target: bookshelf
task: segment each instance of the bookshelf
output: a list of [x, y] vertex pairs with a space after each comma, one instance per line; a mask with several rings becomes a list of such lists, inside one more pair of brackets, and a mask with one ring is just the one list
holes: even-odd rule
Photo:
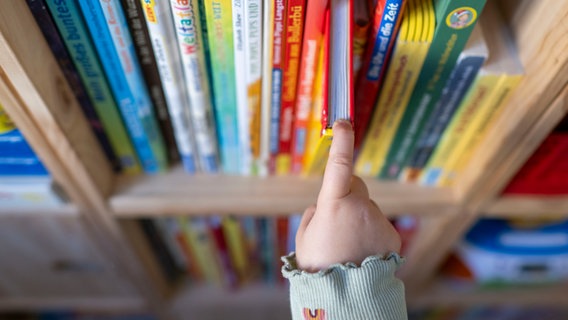
[[[178, 166], [164, 175], [132, 177], [117, 176], [112, 171], [88, 126], [41, 33], [23, 1], [2, 2], [0, 8], [0, 99], [9, 114], [56, 180], [66, 192], [77, 211], [78, 224], [86, 230], [83, 236], [89, 239], [122, 280], [132, 286], [132, 294], [123, 299], [115, 299], [110, 295], [102, 295], [94, 299], [62, 293], [60, 297], [45, 297], [0, 295], [0, 309], [95, 306], [102, 308], [138, 307], [155, 310], [187, 295], [190, 290], [185, 281], [173, 286], [160, 279], [148, 254], [150, 249], [141, 245], [130, 225], [132, 218], [166, 215], [188, 215], [201, 213], [276, 215], [302, 211], [305, 206], [316, 200], [320, 179], [295, 177], [253, 178], [222, 176], [186, 176]], [[453, 246], [479, 217], [486, 215], [525, 217], [536, 212], [550, 213], [557, 217], [568, 217], [568, 198], [500, 197], [500, 191], [568, 110], [568, 26], [564, 20], [568, 13], [568, 5], [561, 1], [501, 0], [527, 74], [487, 139], [464, 174], [453, 188], [427, 188], [413, 185], [367, 180], [371, 194], [389, 216], [411, 213], [420, 217], [421, 227], [407, 256], [408, 261], [400, 275], [405, 280], [410, 303], [426, 299], [433, 305], [447, 301], [469, 304], [490, 301], [498, 293], [491, 291], [483, 294], [467, 292], [455, 296], [440, 288], [431, 298], [429, 292], [439, 284], [435, 277], [437, 269]], [[542, 302], [541, 294], [553, 299], [561, 289], [553, 288], [518, 293], [527, 301]], [[70, 284], [81, 288], [84, 284], [80, 277], [75, 277]], [[25, 217], [32, 220], [47, 218], [38, 214]], [[11, 217], [0, 214], [1, 223]]]

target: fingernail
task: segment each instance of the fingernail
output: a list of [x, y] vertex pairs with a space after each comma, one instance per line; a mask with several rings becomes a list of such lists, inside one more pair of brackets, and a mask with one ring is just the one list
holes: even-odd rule
[[347, 129], [352, 130], [352, 126], [350, 121], [345, 119], [339, 119], [335, 121], [334, 126], [335, 128], [336, 126], [341, 127]]

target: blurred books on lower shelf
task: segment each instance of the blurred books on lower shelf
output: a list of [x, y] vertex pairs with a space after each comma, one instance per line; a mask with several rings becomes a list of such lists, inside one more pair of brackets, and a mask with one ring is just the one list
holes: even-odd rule
[[12, 210], [27, 209], [50, 209], [60, 207], [64, 202], [65, 197], [63, 192], [53, 180], [40, 160], [28, 144], [20, 131], [18, 130], [0, 105], [0, 208]]
[[529, 220], [525, 219], [514, 220], [482, 219], [474, 225], [461, 242], [456, 246], [454, 254], [448, 259], [442, 270], [442, 274], [448, 278], [459, 282], [474, 283], [480, 287], [505, 287], [513, 285], [546, 285], [555, 284], [568, 280], [568, 221], [552, 221], [540, 219]]
[[[286, 284], [280, 272], [282, 264], [280, 257], [295, 251], [295, 236], [301, 221], [301, 215], [294, 214], [267, 218], [244, 216], [237, 217], [231, 216], [212, 216], [168, 217], [138, 220], [139, 226], [166, 280], [172, 284], [184, 277], [188, 277], [194, 284], [205, 284], [230, 289], [236, 289], [245, 285], [263, 283], [270, 286], [278, 286]], [[404, 216], [391, 222], [402, 235], [403, 241], [402, 255], [404, 255], [418, 227], [418, 219], [411, 216]]]

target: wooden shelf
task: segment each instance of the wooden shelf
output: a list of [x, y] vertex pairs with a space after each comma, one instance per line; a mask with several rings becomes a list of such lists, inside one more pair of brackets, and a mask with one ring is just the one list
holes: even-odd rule
[[190, 313], [192, 318], [204, 320], [222, 319], [245, 320], [262, 320], [266, 319], [279, 320], [291, 319], [289, 303], [289, 293], [286, 286], [276, 286], [264, 284], [250, 284], [238, 289], [231, 291], [218, 287], [212, 286], [196, 285], [193, 283], [187, 282], [170, 303], [169, 308], [171, 315], [174, 319], [186, 319]]
[[[316, 202], [322, 178], [290, 177], [256, 177], [189, 175], [179, 166], [165, 174], [152, 176], [121, 177], [116, 191], [110, 202], [114, 212], [121, 217], [185, 214], [245, 214], [262, 215], [300, 213], [308, 206]], [[366, 181], [371, 195], [388, 216], [403, 214], [435, 214], [448, 211], [448, 207], [455, 206], [456, 202], [451, 189], [427, 188], [411, 184], [403, 184], [395, 182], [382, 182], [368, 177]]]
[[140, 312], [147, 312], [147, 306], [145, 301], [142, 297], [138, 298], [120, 297], [104, 296], [106, 297], [71, 297], [59, 298], [55, 297], [49, 298], [41, 297], [43, 298], [25, 297], [20, 298], [4, 297], [0, 300], [0, 311], [5, 312], [16, 312], [23, 311], [27, 312], [34, 311], [57, 310], [70, 310], [88, 312], [101, 312], [105, 313], [122, 312], [129, 312], [133, 313]]
[[566, 307], [568, 304], [568, 295], [565, 294], [568, 290], [568, 283], [561, 283], [546, 285], [528, 285], [522, 286], [518, 285], [500, 288], [495, 287], [487, 288], [479, 287], [473, 284], [449, 284], [447, 280], [437, 279], [430, 288], [426, 288], [423, 293], [418, 298], [409, 301], [409, 305], [414, 308], [452, 306], [506, 305], [539, 306], [545, 306]]
[[58, 207], [43, 208], [41, 207], [26, 207], [28, 208], [16, 207], [11, 208], [9, 207], [4, 207], [0, 208], [0, 218], [6, 216], [76, 216], [79, 214], [79, 210], [74, 205], [68, 204], [64, 204]]
[[530, 218], [540, 218], [544, 217], [557, 218], [568, 218], [568, 195], [554, 196], [535, 196], [507, 195], [498, 199], [486, 208], [483, 212], [483, 216], [496, 217], [513, 217], [517, 218], [521, 217]]

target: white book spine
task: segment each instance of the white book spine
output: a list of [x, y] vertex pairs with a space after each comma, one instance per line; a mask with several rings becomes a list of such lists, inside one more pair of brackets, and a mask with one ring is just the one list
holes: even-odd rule
[[258, 157], [260, 141], [259, 143], [261, 108], [261, 88], [262, 66], [262, 0], [244, 0], [245, 32], [246, 78], [247, 88], [247, 101], [249, 118], [248, 125], [249, 130], [248, 137], [251, 145], [252, 158], [256, 161]]
[[258, 164], [259, 174], [266, 177], [269, 173], [268, 165], [270, 157], [270, 124], [271, 120], [272, 72], [273, 25], [274, 5], [274, 1], [268, 1], [263, 7], [262, 30], [264, 31], [262, 35], [262, 78], [261, 101], [260, 141], [260, 146]]
[[247, 46], [246, 39], [246, 29], [244, 13], [245, 0], [232, 0], [232, 14], [233, 36], [234, 45], [235, 75], [237, 106], [238, 127], [239, 137], [239, 145], [241, 156], [241, 168], [240, 170], [243, 175], [250, 175], [251, 171], [251, 150], [249, 136], [249, 110], [247, 99], [247, 81], [246, 76], [247, 66], [247, 60], [245, 48]]
[[[183, 84], [183, 73], [181, 69], [177, 67], [181, 62], [179, 52], [173, 44], [175, 45], [176, 41], [173, 23], [173, 19], [170, 13], [169, 4], [165, 0], [148, 3], [146, 0], [140, 0], [143, 8], [145, 19], [155, 56], [162, 85], [164, 90], [170, 116], [178, 149], [184, 163], [191, 161], [195, 153], [195, 143], [191, 126], [190, 107], [186, 88]], [[194, 162], [199, 166], [199, 161]]]
[[206, 65], [199, 9], [197, 0], [185, 1], [170, 0], [171, 15], [173, 18], [178, 47], [182, 62], [184, 78], [188, 93], [191, 109], [191, 115], [196, 143], [200, 157], [201, 171], [208, 173], [215, 173], [219, 170], [216, 135], [215, 134], [208, 73]]

